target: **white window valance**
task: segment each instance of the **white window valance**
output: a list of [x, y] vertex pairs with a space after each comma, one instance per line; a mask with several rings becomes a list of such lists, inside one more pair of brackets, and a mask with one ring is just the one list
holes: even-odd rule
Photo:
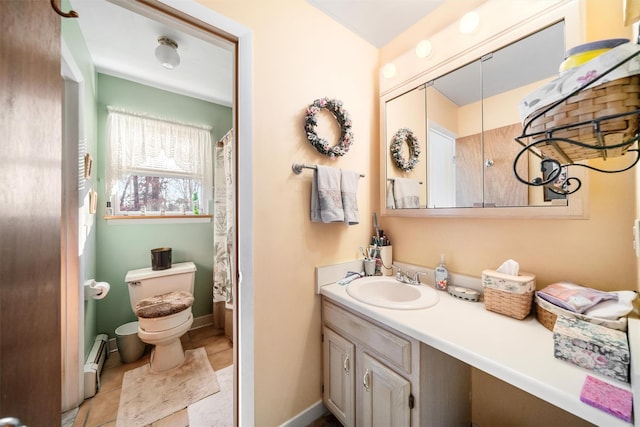
[[106, 170], [107, 190], [113, 194], [119, 183], [132, 175], [156, 175], [182, 177], [190, 177], [202, 183], [203, 194], [201, 196], [204, 202], [212, 199], [212, 139], [210, 126], [189, 124], [167, 119], [158, 118], [143, 114], [130, 112], [112, 107], [108, 107], [107, 128], [107, 166]]

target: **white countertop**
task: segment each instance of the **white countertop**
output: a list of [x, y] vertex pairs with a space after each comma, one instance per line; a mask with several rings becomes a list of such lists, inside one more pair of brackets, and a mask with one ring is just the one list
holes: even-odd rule
[[524, 320], [518, 320], [486, 310], [482, 302], [468, 302], [457, 299], [444, 292], [438, 292], [440, 300], [434, 307], [418, 310], [395, 310], [376, 307], [358, 301], [349, 296], [344, 285], [331, 284], [320, 287], [321, 294], [355, 311], [380, 322], [523, 390], [596, 425], [611, 427], [632, 425], [580, 401], [579, 396], [587, 374], [593, 376], [630, 391], [630, 385], [554, 358], [552, 332], [543, 327], [533, 315]]

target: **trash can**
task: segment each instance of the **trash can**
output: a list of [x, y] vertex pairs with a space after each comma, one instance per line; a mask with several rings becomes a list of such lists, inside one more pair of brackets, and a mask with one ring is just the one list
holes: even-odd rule
[[138, 335], [138, 322], [136, 321], [119, 326], [115, 331], [116, 337], [116, 342], [121, 361], [124, 363], [131, 363], [141, 358], [145, 350], [145, 344], [140, 339]]

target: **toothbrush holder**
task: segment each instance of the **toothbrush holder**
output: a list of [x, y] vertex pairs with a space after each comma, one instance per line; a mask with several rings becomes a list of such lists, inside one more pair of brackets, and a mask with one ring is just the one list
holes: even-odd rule
[[378, 249], [380, 249], [380, 259], [382, 263], [381, 271], [382, 275], [387, 276], [392, 276], [393, 272], [392, 267], [392, 245], [382, 246]]

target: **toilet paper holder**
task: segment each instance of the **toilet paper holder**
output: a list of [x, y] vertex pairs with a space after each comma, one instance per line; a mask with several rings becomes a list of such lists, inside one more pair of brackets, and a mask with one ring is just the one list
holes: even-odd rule
[[84, 300], [95, 299], [103, 299], [109, 291], [110, 287], [109, 283], [105, 282], [96, 282], [95, 279], [91, 279], [84, 282]]

